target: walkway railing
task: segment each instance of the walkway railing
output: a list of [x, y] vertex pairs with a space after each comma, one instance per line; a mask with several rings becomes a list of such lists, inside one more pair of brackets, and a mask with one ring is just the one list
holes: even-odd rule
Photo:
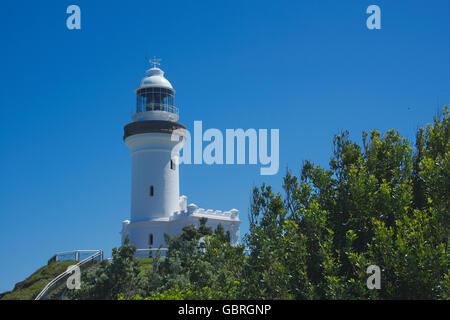
[[163, 257], [165, 257], [166, 253], [168, 250], [168, 248], [150, 248], [148, 249], [137, 249], [135, 253], [135, 257], [138, 258], [147, 258], [156, 257], [157, 253], [160, 252], [160, 256]]
[[69, 260], [80, 261], [96, 253], [101, 250], [73, 250], [71, 251], [67, 251], [55, 253], [49, 260], [48, 262], [57, 261], [62, 261]]
[[[168, 248], [151, 248], [147, 249], [136, 249], [135, 256], [137, 258], [147, 258], [156, 257], [157, 254], [159, 250], [161, 254], [160, 255], [161, 257], [165, 257], [168, 250]], [[248, 256], [251, 252], [250, 249], [247, 248], [243, 250], [244, 255]]]
[[[79, 261], [78, 263], [56, 277], [48, 283], [40, 293], [36, 296], [35, 300], [42, 300], [46, 299], [51, 296], [51, 295], [62, 283], [67, 281], [67, 278], [71, 275], [73, 271], [77, 266], [80, 270], [90, 262], [94, 263], [103, 261], [103, 250], [76, 250], [71, 252], [95, 252], [83, 260]], [[55, 254], [50, 260], [55, 257], [59, 254]], [[53, 260], [56, 261], [61, 261], [59, 260]]]

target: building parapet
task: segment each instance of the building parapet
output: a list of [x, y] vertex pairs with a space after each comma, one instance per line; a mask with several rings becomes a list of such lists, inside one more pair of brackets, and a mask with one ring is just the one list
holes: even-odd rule
[[187, 196], [180, 196], [180, 211], [174, 212], [174, 218], [179, 218], [189, 216], [202, 216], [214, 218], [227, 218], [233, 220], [239, 220], [239, 210], [233, 208], [233, 209], [227, 211], [199, 208], [196, 204], [190, 203], [192, 204], [187, 205]]

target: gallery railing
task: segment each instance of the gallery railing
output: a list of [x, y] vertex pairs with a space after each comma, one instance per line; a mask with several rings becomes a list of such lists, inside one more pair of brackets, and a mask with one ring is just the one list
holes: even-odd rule
[[178, 115], [179, 113], [179, 109], [176, 107], [171, 105], [163, 104], [147, 104], [149, 105], [138, 106], [136, 110], [137, 113], [141, 112], [154, 111], [163, 111], [173, 113]]

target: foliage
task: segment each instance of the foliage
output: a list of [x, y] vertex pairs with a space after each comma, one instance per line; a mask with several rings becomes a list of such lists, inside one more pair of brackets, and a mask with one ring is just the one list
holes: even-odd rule
[[[450, 223], [449, 203], [450, 195], [450, 113], [445, 107], [441, 116], [436, 116], [433, 123], [418, 130], [414, 149], [410, 142], [393, 129], [383, 135], [375, 130], [363, 134], [362, 146], [350, 140], [348, 132], [334, 136], [334, 151], [327, 170], [309, 161], [304, 162], [298, 176], [287, 170], [282, 187], [283, 193], [273, 191], [272, 187], [264, 184], [253, 190], [253, 198], [249, 215], [250, 231], [243, 239], [244, 245], [233, 247], [229, 245], [229, 236], [220, 225], [214, 232], [206, 226], [206, 220], [201, 220], [199, 226], [185, 226], [181, 234], [173, 238], [167, 238], [169, 249], [165, 258], [155, 257], [140, 273], [133, 255], [135, 249], [127, 243], [119, 249], [115, 249], [111, 264], [105, 263], [86, 278], [82, 289], [74, 295], [78, 298], [123, 299], [450, 299], [450, 264], [449, 245]], [[371, 264], [381, 268], [381, 290], [369, 290], [365, 284], [369, 275], [365, 272]], [[244, 253], [245, 244], [250, 253]]]
[[[288, 171], [284, 180], [284, 198], [266, 185], [254, 190], [252, 209], [250, 215], [251, 228], [246, 241], [252, 253], [247, 268], [250, 277], [244, 277], [245, 296], [249, 298], [352, 299], [358, 298], [377, 299], [425, 299], [448, 298], [450, 257], [448, 253], [450, 181], [449, 111], [445, 108], [442, 117], [435, 117], [434, 123], [418, 131], [415, 152], [407, 139], [402, 138], [397, 131], [390, 130], [383, 136], [375, 130], [363, 134], [363, 148], [349, 140], [347, 131], [334, 138], [334, 152], [328, 171], [307, 161], [303, 164], [300, 178]], [[382, 290], [369, 290], [366, 286], [366, 268], [373, 264], [381, 267]]]
[[81, 288], [74, 291], [71, 297], [73, 299], [116, 299], [121, 295], [126, 298], [134, 296], [140, 292], [139, 277], [140, 270], [137, 260], [134, 256], [136, 248], [129, 244], [129, 238], [127, 238], [124, 243], [119, 249], [114, 248], [112, 252], [112, 260], [103, 260], [99, 267], [92, 268], [86, 275], [82, 276], [82, 281]]
[[166, 237], [170, 247], [164, 261], [155, 257], [154, 272], [148, 287], [151, 299], [165, 299], [172, 297], [182, 297], [186, 299], [232, 299], [237, 297], [236, 289], [244, 260], [243, 250], [242, 246], [233, 247], [229, 245], [230, 237], [229, 233], [225, 233], [221, 225], [213, 232], [206, 224], [206, 219], [201, 219], [198, 229], [192, 225], [184, 227], [181, 234], [173, 238]]

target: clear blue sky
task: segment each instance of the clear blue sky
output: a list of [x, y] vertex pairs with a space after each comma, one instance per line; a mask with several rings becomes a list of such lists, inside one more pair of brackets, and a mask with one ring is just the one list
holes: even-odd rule
[[[358, 142], [363, 130], [397, 128], [404, 136], [413, 137], [416, 127], [430, 121], [440, 104], [450, 104], [450, 4], [449, 0], [437, 1], [364, 0], [342, 1], [60, 1], [2, 1], [0, 12], [0, 182], [0, 292], [7, 290], [44, 264], [54, 252], [75, 249], [103, 249], [109, 255], [112, 247], [119, 245], [121, 221], [129, 217], [130, 189], [130, 155], [122, 140], [123, 126], [130, 121], [130, 114], [135, 102], [134, 91], [148, 66], [145, 58], [155, 55], [163, 58], [162, 68], [177, 91], [175, 102], [180, 109], [180, 122], [192, 129], [194, 120], [202, 120], [204, 128], [280, 128], [280, 173], [274, 176], [259, 176], [259, 166], [221, 166], [193, 165], [181, 167], [181, 192], [200, 207], [227, 210], [235, 207], [241, 211], [242, 234], [248, 230], [247, 216], [252, 187], [265, 181], [279, 189], [287, 165], [297, 173], [302, 160], [310, 159], [326, 167], [331, 153], [333, 135], [347, 128]], [[82, 13], [82, 30], [70, 32], [66, 27], [66, 7], [71, 4], [80, 5]], [[366, 29], [366, 9], [371, 3], [381, 6], [382, 30]]]

